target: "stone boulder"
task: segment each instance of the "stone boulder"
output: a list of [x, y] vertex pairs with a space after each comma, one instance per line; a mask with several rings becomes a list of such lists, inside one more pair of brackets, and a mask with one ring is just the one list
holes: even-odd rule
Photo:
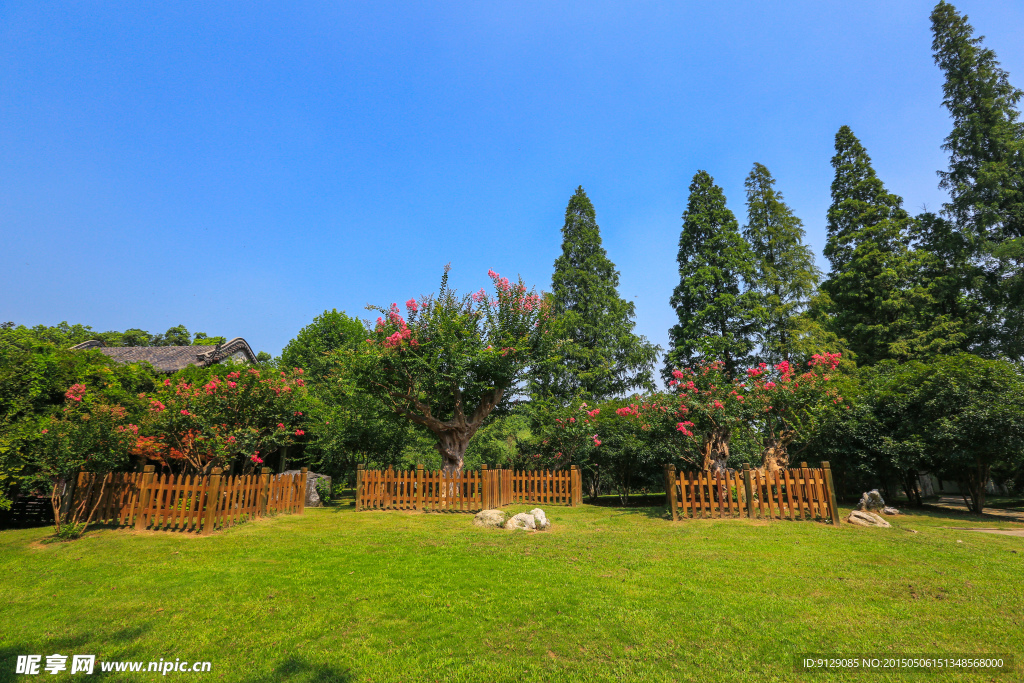
[[477, 526], [492, 528], [501, 528], [505, 523], [505, 514], [502, 510], [491, 509], [489, 510], [484, 510], [476, 514], [473, 520], [473, 524]]
[[[323, 507], [324, 503], [321, 499], [316, 489], [316, 484], [318, 480], [324, 480], [329, 490], [333, 479], [329, 476], [312, 472], [307, 472], [305, 502], [305, 507]], [[301, 470], [287, 470], [282, 474], [291, 475], [301, 475]]]
[[860, 511], [874, 512], [883, 510], [886, 506], [884, 501], [878, 490], [875, 489], [863, 494], [861, 499], [856, 509]]
[[519, 513], [505, 522], [505, 529], [512, 530], [518, 529], [527, 530], [536, 530], [536, 521], [534, 516], [529, 513]]
[[900, 514], [899, 510], [895, 508], [886, 506], [882, 510], [883, 514], [893, 516], [891, 515], [896, 515]]
[[853, 510], [847, 519], [848, 522], [855, 525], [870, 527], [879, 527], [888, 528], [891, 526], [886, 520], [874, 513], [860, 510]]
[[547, 518], [543, 510], [539, 508], [535, 508], [528, 513], [534, 517], [537, 530], [545, 530], [549, 528], [551, 524]]

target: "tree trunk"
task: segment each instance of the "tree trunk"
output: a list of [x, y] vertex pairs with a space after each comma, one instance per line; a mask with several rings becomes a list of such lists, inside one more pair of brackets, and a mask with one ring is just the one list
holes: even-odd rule
[[453, 477], [461, 473], [463, 466], [465, 452], [473, 433], [468, 430], [447, 430], [435, 433], [438, 440], [436, 447], [443, 459], [442, 471], [445, 477]]
[[922, 499], [919, 484], [919, 476], [917, 470], [907, 470], [902, 472], [901, 478], [904, 492], [910, 504], [916, 507], [922, 507]]
[[596, 503], [600, 493], [600, 467], [595, 465], [588, 471], [588, 484], [590, 499], [592, 503]]
[[777, 438], [769, 439], [762, 456], [762, 467], [765, 472], [772, 473], [779, 469], [784, 469], [789, 466], [788, 453], [788, 446], [796, 436], [794, 430], [783, 430]]
[[723, 427], [716, 427], [705, 439], [701, 449], [703, 460], [702, 469], [711, 472], [726, 471], [729, 452], [730, 429]]
[[990, 473], [990, 465], [981, 463], [979, 459], [976, 459], [976, 467], [968, 473], [968, 486], [972, 502], [972, 511], [976, 514], [983, 514], [983, 510], [986, 496], [985, 488], [988, 482]]

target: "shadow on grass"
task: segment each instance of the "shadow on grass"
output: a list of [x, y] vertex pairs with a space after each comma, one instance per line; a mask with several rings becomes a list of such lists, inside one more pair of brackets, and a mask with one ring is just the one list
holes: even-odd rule
[[239, 679], [245, 683], [276, 683], [283, 681], [298, 683], [347, 683], [354, 680], [354, 675], [351, 669], [340, 668], [328, 664], [316, 663], [310, 663], [301, 657], [290, 656], [275, 666], [272, 672], [250, 676], [244, 676]]

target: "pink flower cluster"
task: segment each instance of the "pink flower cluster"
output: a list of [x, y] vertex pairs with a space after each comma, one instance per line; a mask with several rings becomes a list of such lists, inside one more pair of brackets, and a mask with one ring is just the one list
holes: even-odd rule
[[812, 367], [819, 366], [827, 366], [828, 370], [833, 370], [839, 365], [841, 354], [839, 353], [829, 353], [827, 352], [823, 354], [813, 354], [811, 360], [807, 364]]
[[639, 410], [638, 405], [632, 404], [629, 406], [616, 409], [616, 415], [622, 416], [639, 415]]
[[65, 397], [69, 400], [72, 400], [76, 402], [81, 402], [86, 389], [85, 385], [80, 383], [76, 383], [69, 388], [65, 393]]
[[694, 422], [689, 421], [678, 422], [676, 429], [682, 433], [686, 436], [691, 437], [693, 436], [693, 432], [688, 428], [694, 426]]

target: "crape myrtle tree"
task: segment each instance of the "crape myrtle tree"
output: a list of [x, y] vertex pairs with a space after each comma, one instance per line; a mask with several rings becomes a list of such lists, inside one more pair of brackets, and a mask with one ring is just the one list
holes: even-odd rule
[[943, 102], [954, 124], [942, 147], [949, 153], [949, 170], [939, 172], [941, 187], [949, 192], [950, 201], [943, 206], [942, 215], [952, 226], [937, 224], [940, 234], [952, 233], [946, 243], [958, 247], [945, 255], [946, 282], [950, 300], [965, 300], [973, 304], [970, 310], [969, 347], [984, 355], [1002, 354], [1019, 360], [1024, 354], [1024, 259], [1024, 124], [1019, 119], [1018, 103], [1024, 93], [1010, 83], [1008, 73], [1001, 68], [994, 51], [984, 46], [982, 36], [975, 37], [973, 28], [951, 3], [939, 2], [931, 14], [934, 60], [944, 73]]
[[[773, 367], [763, 363], [747, 369], [742, 377], [729, 377], [721, 360], [695, 367], [674, 370], [669, 386], [675, 393], [675, 429], [688, 439], [701, 469], [713, 471], [728, 469], [731, 439], [739, 432], [753, 445], [756, 466], [771, 471], [788, 466], [792, 455], [798, 454], [812, 443], [833, 412], [846, 409], [844, 398], [835, 384], [840, 357], [837, 353], [813, 354], [803, 369], [785, 359]], [[790, 453], [790, 446], [798, 444], [797, 453]]]
[[784, 201], [782, 193], [775, 189], [775, 180], [767, 168], [759, 163], [755, 163], [745, 182], [748, 216], [743, 235], [750, 245], [754, 258], [754, 271], [749, 280], [750, 289], [759, 294], [765, 309], [764, 323], [757, 335], [759, 359], [772, 366], [782, 360], [793, 360], [801, 335], [800, 314], [804, 312], [821, 276], [809, 246], [803, 243], [804, 231], [802, 222]]
[[634, 304], [623, 299], [618, 294], [619, 274], [603, 248], [594, 208], [582, 187], [578, 187], [568, 202], [562, 233], [562, 254], [555, 260], [550, 299], [552, 317], [550, 338], [556, 347], [559, 362], [544, 365], [545, 372], [534, 374], [531, 392], [535, 398], [550, 398], [563, 403], [578, 396], [590, 400], [599, 400], [637, 389], [653, 389], [652, 371], [659, 349], [644, 338], [634, 334]]
[[698, 171], [693, 178], [679, 242], [678, 260], [680, 280], [670, 300], [679, 321], [669, 330], [670, 346], [665, 358], [664, 378], [669, 381], [673, 369], [721, 360], [726, 374], [732, 377], [751, 361], [756, 345], [756, 335], [763, 322], [765, 311], [757, 292], [745, 288], [754, 276], [755, 259], [746, 241], [741, 235], [734, 214], [727, 208], [724, 194], [706, 171]]
[[461, 297], [447, 285], [450, 266], [445, 268], [438, 294], [406, 301], [406, 317], [394, 303], [390, 308], [368, 307], [381, 313], [369, 337], [352, 360], [353, 375], [360, 387], [390, 405], [395, 411], [430, 431], [436, 439], [436, 447], [442, 457], [444, 473], [449, 477], [461, 472], [467, 445], [494, 409], [507, 400], [532, 367], [545, 361], [544, 352], [549, 317], [546, 304], [520, 281], [515, 285], [493, 271], [488, 271], [494, 287], [493, 297], [483, 290]]
[[262, 466], [268, 454], [304, 439], [306, 418], [305, 411], [307, 389], [301, 367], [288, 371], [239, 363], [225, 365], [205, 376], [202, 384], [183, 373], [166, 379], [151, 392], [139, 394], [138, 398], [146, 402], [149, 409], [141, 420], [139, 435], [133, 454], [171, 469], [207, 474], [215, 467], [240, 464], [243, 472], [248, 473]]
[[[122, 406], [106, 402], [103, 396], [87, 389], [86, 385], [78, 383], [71, 386], [65, 393], [66, 402], [59, 414], [49, 417], [42, 422], [39, 447], [32, 450], [27, 460], [32, 472], [31, 481], [41, 489], [50, 491], [57, 536], [77, 536], [88, 526], [103, 495], [107, 474], [129, 464], [139, 427], [129, 422], [128, 410]], [[84, 496], [79, 504], [72, 506], [70, 499], [74, 478], [82, 470], [95, 473], [100, 489], [91, 508], [86, 508], [88, 496]]]

